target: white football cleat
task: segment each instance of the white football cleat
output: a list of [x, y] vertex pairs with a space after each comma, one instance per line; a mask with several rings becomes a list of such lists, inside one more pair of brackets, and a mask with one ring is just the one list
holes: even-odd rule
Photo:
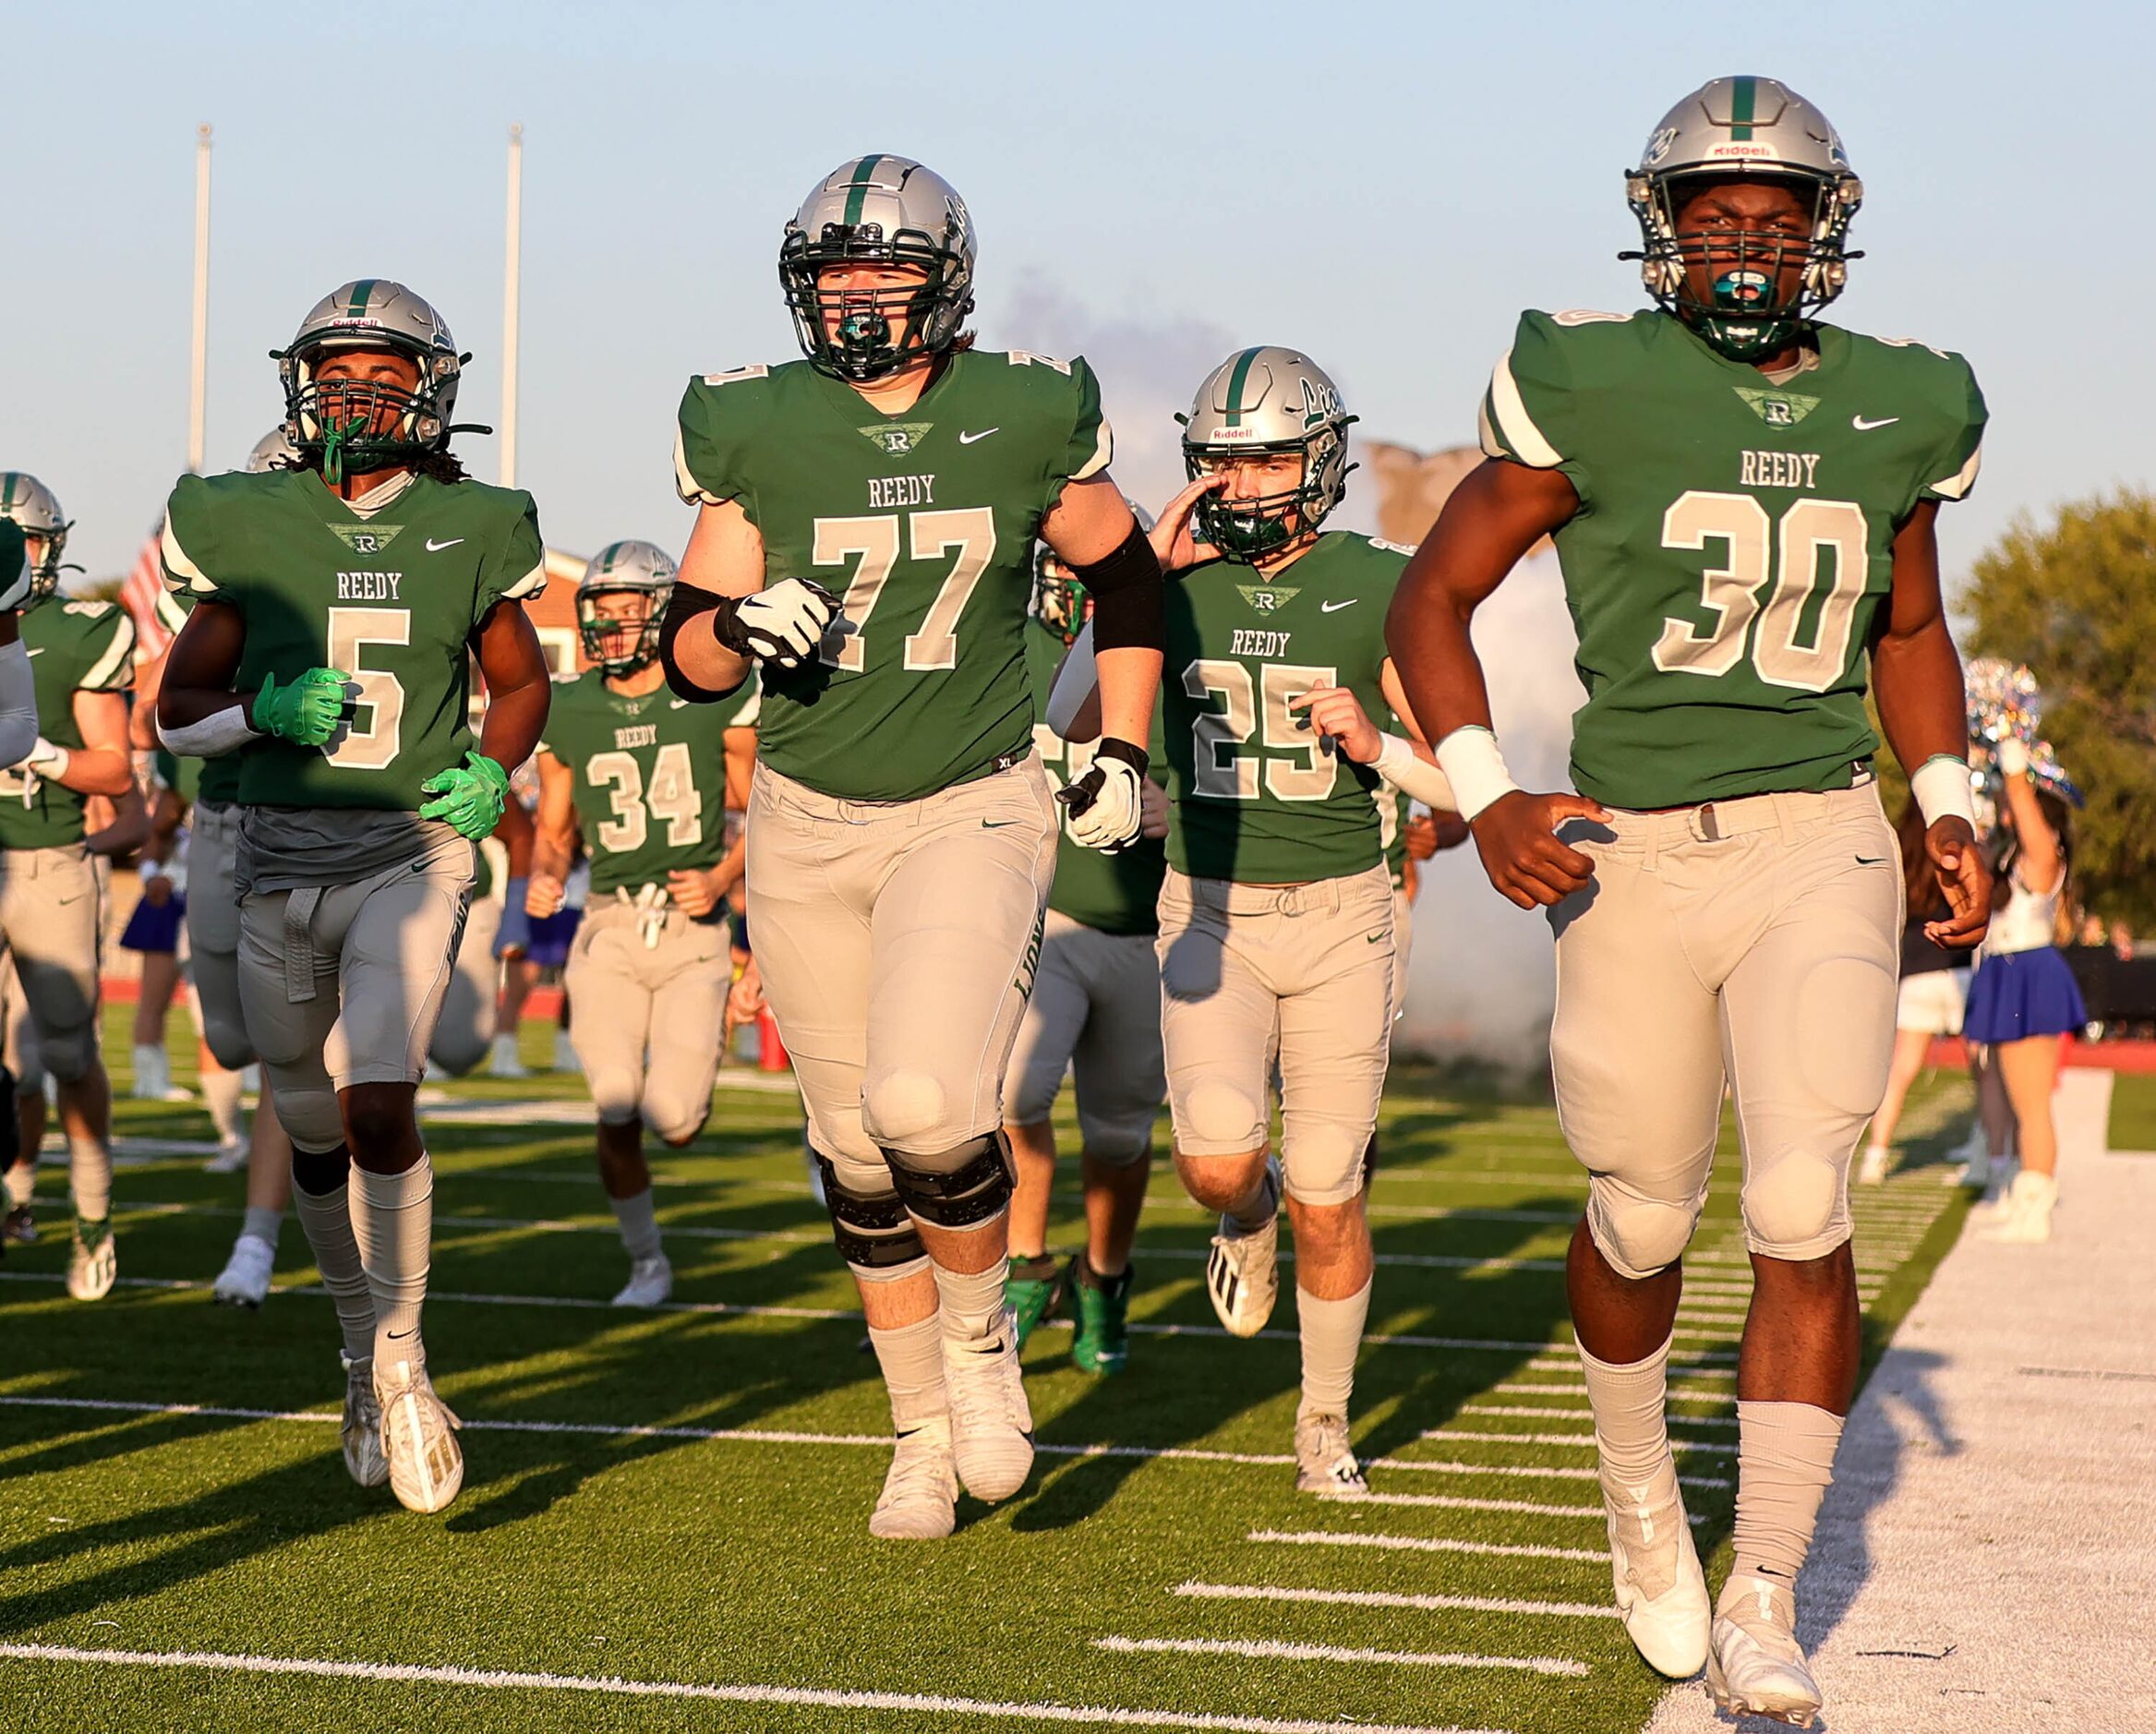
[[128, 1093], [131, 1100], [154, 1102], [163, 1100], [170, 1083], [167, 1057], [163, 1049], [154, 1045], [137, 1043], [132, 1050], [133, 1078]]
[[945, 1337], [943, 1350], [954, 1466], [967, 1492], [992, 1504], [1017, 1493], [1024, 1484], [1033, 1463], [1032, 1422], [1018, 1352], [1015, 1314], [1006, 1306], [994, 1331], [983, 1340], [961, 1344]]
[[2024, 1170], [2017, 1173], [1996, 1208], [1986, 1214], [1976, 1230], [1977, 1238], [1994, 1243], [2036, 1244], [2051, 1239], [2052, 1216], [2057, 1197], [2056, 1178]]
[[247, 1167], [249, 1158], [249, 1150], [245, 1140], [235, 1138], [231, 1140], [221, 1142], [218, 1152], [204, 1162], [204, 1172], [214, 1174], [224, 1174], [241, 1171]]
[[1352, 1446], [1348, 1425], [1344, 1417], [1324, 1414], [1297, 1415], [1295, 1435], [1295, 1446], [1297, 1467], [1296, 1490], [1338, 1499], [1354, 1499], [1365, 1496], [1370, 1491], [1362, 1465]]
[[870, 1535], [882, 1539], [942, 1539], [954, 1532], [959, 1484], [953, 1455], [950, 1419], [938, 1415], [898, 1437], [895, 1455], [869, 1523]]
[[[1711, 1649], [1706, 1665], [1706, 1687], [1716, 1706], [1734, 1715], [1756, 1715], [1804, 1728], [1811, 1728], [1824, 1700], [1794, 1632], [1794, 1600], [1785, 1587], [1757, 1577], [1732, 1582], [1722, 1596], [1730, 1611], [1718, 1613], [1713, 1622]], [[1740, 1583], [1744, 1587], [1740, 1597], [1730, 1594]]]
[[532, 1073], [522, 1064], [518, 1050], [518, 1038], [512, 1031], [497, 1035], [494, 1042], [488, 1074], [493, 1078], [518, 1080], [528, 1078]]
[[364, 1487], [378, 1487], [389, 1479], [389, 1466], [383, 1452], [381, 1415], [373, 1385], [371, 1358], [354, 1360], [341, 1352], [340, 1359], [347, 1379], [342, 1424], [342, 1448], [344, 1463], [354, 1482]]
[[650, 1258], [633, 1260], [629, 1282], [612, 1299], [612, 1306], [623, 1307], [650, 1307], [658, 1306], [670, 1296], [673, 1278], [670, 1262], [662, 1252]]
[[242, 1234], [236, 1240], [227, 1263], [213, 1285], [212, 1297], [215, 1303], [255, 1308], [260, 1307], [270, 1290], [274, 1260], [274, 1248], [259, 1235]]
[[1712, 1608], [1671, 1460], [1666, 1459], [1663, 1466], [1644, 1482], [1620, 1481], [1605, 1466], [1600, 1472], [1611, 1556], [1614, 1596], [1621, 1619], [1641, 1656], [1658, 1672], [1675, 1680], [1693, 1676], [1708, 1660]]
[[1873, 1145], [1866, 1148], [1863, 1153], [1858, 1176], [1859, 1184], [1869, 1186], [1879, 1186], [1885, 1182], [1891, 1163], [1891, 1153], [1887, 1146]]
[[1206, 1270], [1207, 1289], [1217, 1317], [1230, 1334], [1246, 1338], [1254, 1336], [1266, 1325], [1278, 1297], [1277, 1253], [1282, 1182], [1278, 1161], [1269, 1158], [1262, 1181], [1272, 1210], [1263, 1228], [1248, 1233], [1240, 1232], [1227, 1216], [1221, 1217], [1219, 1231], [1212, 1239]]
[[74, 1231], [66, 1282], [66, 1292], [74, 1299], [86, 1302], [101, 1299], [109, 1294], [116, 1279], [116, 1250], [109, 1221], [86, 1224], [78, 1221]]
[[401, 1360], [377, 1371], [374, 1389], [381, 1417], [381, 1443], [392, 1492], [405, 1508], [427, 1514], [440, 1511], [456, 1498], [464, 1480], [464, 1458], [454, 1431], [462, 1423], [435, 1392], [424, 1364]]

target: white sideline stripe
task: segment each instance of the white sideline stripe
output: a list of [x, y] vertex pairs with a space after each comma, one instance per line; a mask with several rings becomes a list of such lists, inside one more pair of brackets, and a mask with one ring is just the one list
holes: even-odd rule
[[[1484, 1388], [1489, 1394], [1525, 1395], [1554, 1399], [1562, 1398], [1574, 1400], [1575, 1408], [1565, 1412], [1576, 1413], [1577, 1405], [1587, 1402], [1584, 1379], [1567, 1382], [1504, 1381]], [[1733, 1399], [1728, 1392], [1717, 1390], [1688, 1391], [1673, 1389], [1667, 1393], [1668, 1402], [1686, 1403], [1716, 1403], [1727, 1407]], [[1694, 1378], [1719, 1376], [1715, 1374], [1691, 1376]]]
[[[1406, 1507], [1430, 1507], [1499, 1512], [1514, 1512], [1544, 1516], [1602, 1520], [1607, 1515], [1603, 1505], [1570, 1506], [1523, 1500], [1486, 1499], [1455, 1496], [1398, 1493], [1373, 1491], [1361, 1494], [1320, 1495], [1328, 1500], [1347, 1505], [1390, 1505]], [[1696, 1526], [1710, 1521], [1701, 1514], [1688, 1514], [1688, 1521]]]
[[[1594, 1433], [1515, 1433], [1444, 1428], [1426, 1429], [1419, 1437], [1442, 1442], [1465, 1441], [1483, 1443], [1530, 1444], [1540, 1446], [1562, 1446], [1594, 1449]], [[1736, 1455], [1738, 1446], [1682, 1439], [1673, 1442], [1678, 1452], [1697, 1452]]]
[[1209, 1583], [1192, 1580], [1174, 1587], [1172, 1595], [1200, 1599], [1241, 1600], [1379, 1608], [1433, 1612], [1471, 1611], [1539, 1617], [1615, 1619], [1620, 1616], [1613, 1605], [1540, 1601], [1447, 1595]]
[[[961, 1716], [1029, 1722], [1222, 1731], [1225, 1734], [1339, 1734], [1337, 1722], [990, 1700], [922, 1693], [830, 1690], [771, 1685], [718, 1685], [447, 1667], [271, 1656], [209, 1652], [145, 1652], [56, 1645], [0, 1644], [0, 1656], [7, 1659], [356, 1680], [379, 1683], [410, 1683], [559, 1692], [952, 1716]], [[1368, 1724], [1360, 1734], [1495, 1734], [1488, 1730]]]
[[1425, 1537], [1348, 1532], [1251, 1530], [1246, 1539], [1254, 1544], [1337, 1546], [1401, 1551], [1465, 1554], [1607, 1563], [1610, 1557], [1607, 1549], [1570, 1548], [1536, 1545], [1475, 1542], [1448, 1537]]
[[1289, 1643], [1271, 1640], [1139, 1639], [1112, 1635], [1093, 1639], [1093, 1647], [1118, 1654], [1225, 1656], [1247, 1658], [1530, 1671], [1540, 1675], [1574, 1678], [1585, 1677], [1591, 1670], [1581, 1662], [1551, 1657], [1498, 1657], [1459, 1653], [1406, 1652]]
[[[891, 1449], [891, 1436], [826, 1433], [814, 1431], [480, 1418], [466, 1416], [463, 1430], [638, 1438], [672, 1438], [765, 1445], [848, 1446]], [[319, 1424], [342, 1422], [338, 1411], [292, 1411], [237, 1406], [21, 1394], [0, 1394], [0, 1406], [70, 1409], [98, 1412]], [[1287, 1466], [1296, 1462], [1292, 1453], [1247, 1452], [1194, 1447], [1156, 1448], [1134, 1445], [1086, 1444], [1036, 1441], [1035, 1451], [1045, 1455], [1213, 1463], [1262, 1467]], [[1385, 1458], [1370, 1460], [1369, 1468], [1482, 1476], [1594, 1480], [1597, 1473], [1592, 1469], [1471, 1464], [1441, 1461]], [[1687, 1487], [1728, 1487], [1727, 1478], [1679, 1475], [1680, 1484]]]
[[[1551, 1418], [1576, 1420], [1585, 1418], [1574, 1408], [1469, 1403], [1462, 1405], [1460, 1414], [1520, 1418]], [[1671, 1426], [1700, 1427], [1734, 1427], [1738, 1423], [1733, 1417], [1671, 1415], [1666, 1418]]]

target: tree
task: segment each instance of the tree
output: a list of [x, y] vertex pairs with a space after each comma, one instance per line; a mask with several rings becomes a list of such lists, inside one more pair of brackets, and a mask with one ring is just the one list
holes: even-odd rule
[[2066, 504], [2042, 527], [2024, 512], [1975, 565], [1960, 603], [1974, 624], [1970, 650], [2026, 663], [2040, 681], [2044, 698], [2041, 732], [2052, 741], [2064, 770], [2088, 796], [2088, 806], [2074, 820], [2075, 878], [2083, 905], [2102, 916], [2128, 921], [2138, 932], [2156, 926], [2156, 494], [2124, 488], [2114, 494]]

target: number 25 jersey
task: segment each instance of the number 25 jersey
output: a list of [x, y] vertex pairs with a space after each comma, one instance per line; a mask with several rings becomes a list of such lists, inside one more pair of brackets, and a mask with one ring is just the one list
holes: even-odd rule
[[314, 666], [339, 668], [358, 689], [346, 722], [324, 747], [305, 747], [267, 736], [244, 748], [238, 799], [247, 806], [416, 811], [429, 799], [420, 784], [461, 761], [472, 744], [468, 638], [497, 602], [529, 598], [545, 584], [544, 551], [530, 496], [471, 481], [447, 485], [418, 475], [385, 506], [366, 518], [355, 513], [310, 470], [182, 477], [170, 499], [163, 550], [167, 584], [195, 599], [234, 607], [243, 617], [247, 639], [235, 690], [252, 692], [271, 674], [282, 686]]
[[1869, 648], [1892, 582], [1892, 539], [1920, 502], [1960, 500], [1975, 483], [1985, 410], [1969, 365], [1958, 355], [1816, 325], [1817, 364], [1781, 383], [1717, 354], [1670, 315], [1527, 312], [1494, 373], [1482, 410], [1481, 442], [1488, 454], [1566, 474], [1582, 504], [1555, 539], [1578, 642], [1575, 666], [1589, 696], [1574, 719], [1572, 775], [1580, 792], [1620, 809], [1672, 807], [1749, 794], [1841, 788], [1878, 746], [1864, 709]]
[[685, 500], [738, 503], [763, 537], [766, 584], [801, 577], [843, 596], [841, 616], [811, 662], [794, 672], [765, 667], [758, 752], [772, 769], [836, 799], [913, 801], [987, 774], [1001, 757], [1027, 747], [1034, 719], [1023, 645], [1033, 539], [1066, 482], [1105, 471], [1112, 448], [1093, 375], [1083, 360], [1054, 361], [1019, 352], [956, 353], [913, 407], [890, 417], [803, 361], [697, 378], [680, 407], [676, 481]]

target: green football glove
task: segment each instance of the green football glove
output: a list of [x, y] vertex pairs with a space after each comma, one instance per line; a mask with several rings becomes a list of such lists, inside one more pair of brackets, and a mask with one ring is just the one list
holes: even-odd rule
[[344, 717], [349, 676], [334, 668], [316, 668], [307, 669], [282, 689], [278, 687], [274, 676], [266, 674], [252, 708], [251, 718], [255, 729], [303, 746], [320, 746], [328, 742]]
[[444, 821], [468, 839], [477, 842], [492, 833], [503, 814], [509, 792], [509, 776], [497, 762], [472, 750], [465, 754], [465, 766], [447, 768], [422, 784], [423, 792], [437, 794], [440, 798], [420, 807], [419, 817]]

